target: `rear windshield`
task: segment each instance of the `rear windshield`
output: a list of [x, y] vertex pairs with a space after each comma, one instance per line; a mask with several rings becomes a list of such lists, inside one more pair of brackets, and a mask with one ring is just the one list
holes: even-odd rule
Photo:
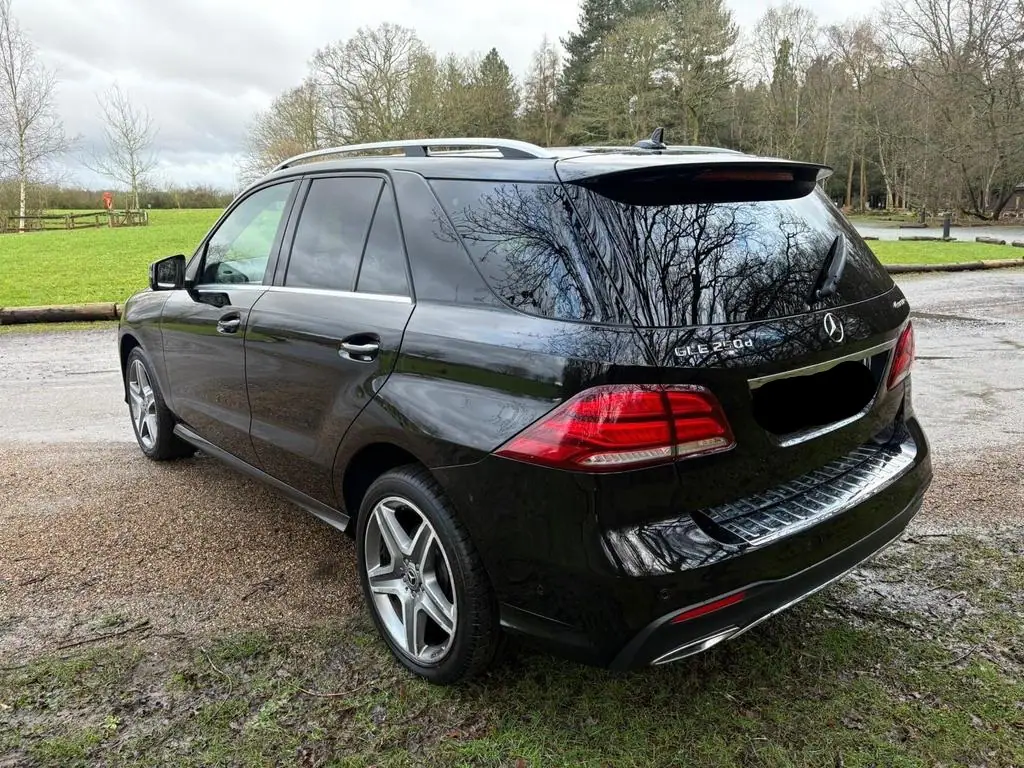
[[818, 190], [796, 199], [718, 203], [673, 203], [636, 205], [609, 197], [598, 187], [538, 183], [438, 180], [431, 183], [474, 262], [498, 297], [515, 309], [547, 317], [619, 324], [633, 322], [646, 327], [672, 327], [757, 321], [806, 312], [808, 299], [836, 237], [847, 238], [847, 263], [837, 294], [825, 300], [824, 306], [837, 306], [873, 297], [891, 288], [891, 279], [853, 228]]

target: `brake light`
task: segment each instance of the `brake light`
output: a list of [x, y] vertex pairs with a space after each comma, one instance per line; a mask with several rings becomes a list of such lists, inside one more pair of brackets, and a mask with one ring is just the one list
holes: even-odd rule
[[695, 181], [722, 182], [793, 182], [795, 177], [791, 171], [778, 171], [755, 169], [714, 169], [701, 172], [695, 177]]
[[725, 451], [735, 446], [732, 431], [717, 399], [705, 388], [693, 386], [604, 385], [581, 392], [529, 427], [496, 451], [498, 455], [533, 463], [580, 471], [603, 472], [669, 462], [675, 459]]
[[909, 323], [900, 336], [895, 348], [892, 365], [887, 385], [888, 389], [892, 389], [910, 374], [915, 354], [915, 339], [912, 324]]

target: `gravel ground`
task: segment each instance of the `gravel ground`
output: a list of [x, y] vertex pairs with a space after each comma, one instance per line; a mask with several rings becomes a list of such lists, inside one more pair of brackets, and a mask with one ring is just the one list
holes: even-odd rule
[[158, 632], [209, 633], [220, 629], [281, 625], [295, 628], [311, 625], [323, 616], [361, 609], [362, 599], [354, 569], [354, 548], [350, 538], [315, 520], [269, 489], [240, 476], [207, 457], [160, 465], [144, 459], [135, 447], [60, 446], [18, 446], [0, 456], [0, 520], [0, 658], [47, 650], [71, 638], [80, 623], [118, 615], [132, 621], [148, 619]]

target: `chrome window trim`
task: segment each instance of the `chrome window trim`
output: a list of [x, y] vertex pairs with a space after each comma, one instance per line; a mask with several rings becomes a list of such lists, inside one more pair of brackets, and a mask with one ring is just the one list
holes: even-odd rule
[[198, 293], [223, 293], [228, 290], [265, 290], [269, 287], [264, 283], [204, 283], [193, 287], [193, 290]]
[[354, 291], [349, 291], [334, 289], [324, 289], [290, 286], [266, 286], [267, 292], [284, 293], [318, 296], [331, 296], [349, 299], [362, 299], [412, 305], [412, 297], [392, 294], [378, 294]]

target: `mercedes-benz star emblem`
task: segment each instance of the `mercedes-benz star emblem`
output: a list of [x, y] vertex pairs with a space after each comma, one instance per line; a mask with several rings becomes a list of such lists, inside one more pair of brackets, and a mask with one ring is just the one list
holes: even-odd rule
[[823, 317], [823, 324], [825, 332], [832, 341], [838, 343], [842, 342], [845, 336], [845, 331], [841, 321], [834, 315], [830, 311]]

